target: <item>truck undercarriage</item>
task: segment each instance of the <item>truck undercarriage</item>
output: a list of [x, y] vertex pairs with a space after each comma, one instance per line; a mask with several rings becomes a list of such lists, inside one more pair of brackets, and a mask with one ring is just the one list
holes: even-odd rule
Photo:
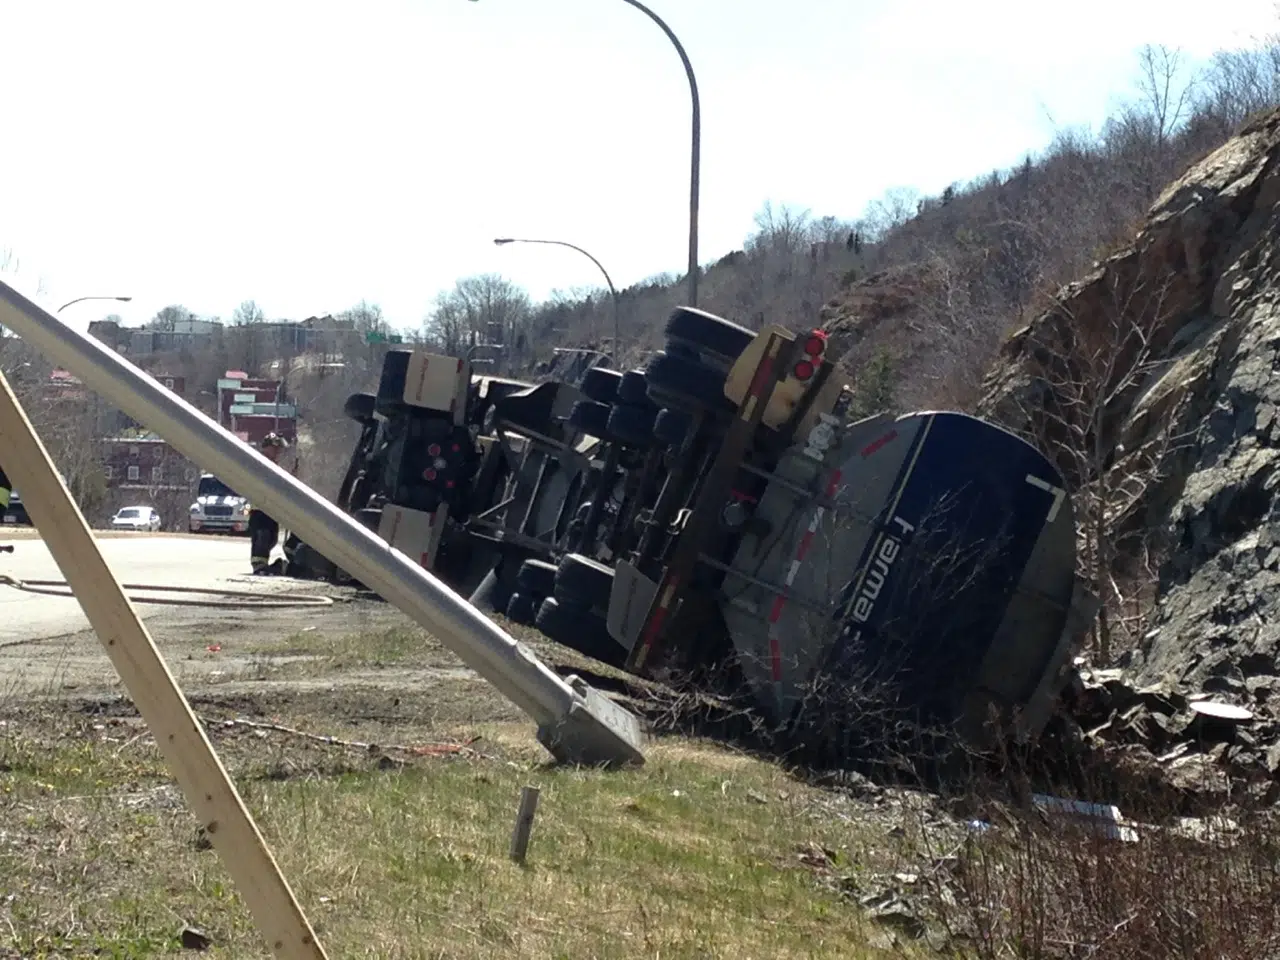
[[[679, 307], [667, 323], [665, 348], [636, 371], [590, 369], [577, 386], [473, 375], [465, 361], [412, 350], [388, 352], [377, 392], [349, 397], [346, 413], [363, 429], [336, 503], [486, 611], [501, 613], [589, 656], [641, 676], [680, 681], [714, 674], [749, 692], [762, 719], [775, 728], [802, 728], [835, 742], [877, 736], [903, 725], [952, 733], [977, 746], [997, 735], [1035, 736], [1045, 723], [1072, 652], [1095, 607], [1075, 577], [1075, 521], [1061, 474], [1039, 451], [1009, 431], [965, 414], [941, 411], [847, 419], [853, 388], [834, 363], [823, 331], [748, 330], [700, 311]], [[332, 565], [292, 536], [285, 544], [291, 575], [342, 578]]]

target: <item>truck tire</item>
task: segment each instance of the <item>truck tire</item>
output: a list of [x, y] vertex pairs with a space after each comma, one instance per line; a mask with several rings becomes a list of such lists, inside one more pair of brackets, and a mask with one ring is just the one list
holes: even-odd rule
[[680, 401], [681, 406], [689, 405], [702, 406], [714, 409], [724, 409], [732, 406], [723, 392], [726, 379], [725, 373], [704, 363], [667, 352], [659, 352], [648, 361], [645, 372], [650, 387], [655, 395]]
[[651, 402], [647, 392], [648, 384], [644, 370], [637, 369], [628, 371], [623, 375], [619, 385], [615, 402], [638, 405], [647, 405]]
[[553, 641], [607, 664], [621, 668], [625, 660], [625, 652], [609, 633], [604, 619], [591, 611], [575, 605], [562, 603], [554, 598], [546, 598], [539, 607], [535, 622], [536, 628]]
[[756, 336], [752, 331], [707, 312], [688, 307], [678, 307], [671, 314], [665, 328], [666, 337], [675, 345], [688, 347], [705, 356], [717, 366], [731, 366]]
[[561, 561], [554, 578], [554, 597], [562, 603], [607, 610], [614, 581], [614, 571], [606, 565], [581, 554], [568, 554]]
[[641, 448], [648, 447], [653, 442], [653, 429], [657, 414], [657, 409], [618, 403], [611, 408], [607, 424], [607, 433], [609, 437], [627, 445]]
[[590, 400], [604, 404], [612, 404], [616, 398], [623, 376], [621, 372], [601, 367], [596, 367], [587, 371], [583, 378], [580, 388], [581, 392]]
[[654, 422], [653, 435], [659, 442], [668, 447], [679, 448], [684, 442], [689, 433], [692, 426], [692, 417], [683, 411], [664, 408], [660, 410]]
[[611, 407], [606, 403], [589, 400], [575, 402], [571, 408], [567, 421], [569, 426], [596, 438], [603, 439], [607, 437], [608, 425]]
[[536, 598], [525, 593], [517, 592], [511, 595], [506, 610], [507, 618], [517, 623], [530, 626], [534, 624], [539, 604]]
[[523, 562], [516, 576], [516, 587], [522, 593], [533, 596], [542, 597], [550, 596], [554, 592], [557, 570], [557, 565], [546, 561], [531, 559]]
[[374, 420], [377, 403], [377, 396], [364, 392], [351, 394], [344, 403], [344, 415], [351, 420], [363, 424], [367, 424]]

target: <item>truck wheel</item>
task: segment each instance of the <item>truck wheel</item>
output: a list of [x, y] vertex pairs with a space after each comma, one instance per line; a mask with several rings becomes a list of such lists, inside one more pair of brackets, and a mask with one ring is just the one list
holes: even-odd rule
[[615, 404], [610, 411], [607, 424], [607, 432], [608, 436], [630, 446], [647, 447], [652, 443], [654, 422], [658, 411], [650, 407], [642, 407], [629, 404]]
[[609, 635], [604, 618], [578, 606], [562, 603], [554, 598], [546, 598], [538, 609], [535, 624], [541, 632], [555, 642], [607, 664], [621, 668], [625, 661], [625, 650]]
[[550, 596], [554, 592], [557, 570], [556, 564], [545, 561], [531, 559], [523, 562], [516, 576], [516, 587], [524, 594], [543, 597]]
[[571, 408], [567, 421], [569, 426], [599, 439], [606, 439], [610, 412], [610, 407], [607, 403], [590, 400], [576, 401]]
[[665, 335], [675, 345], [686, 346], [703, 355], [717, 366], [731, 366], [756, 336], [752, 331], [707, 312], [687, 307], [678, 307], [672, 312], [665, 328]]
[[604, 404], [611, 404], [617, 396], [623, 376], [621, 372], [601, 367], [596, 367], [587, 371], [583, 378], [580, 388], [581, 392], [591, 400]]
[[614, 571], [606, 565], [581, 554], [568, 554], [562, 560], [554, 577], [554, 597], [562, 603], [607, 609], [614, 580]]
[[518, 592], [511, 595], [506, 610], [506, 616], [512, 621], [526, 625], [533, 625], [537, 614], [538, 604], [536, 597]]
[[623, 375], [617, 391], [616, 402], [643, 406], [651, 403], [647, 391], [648, 385], [645, 371], [636, 369], [628, 371]]
[[673, 448], [679, 448], [684, 442], [692, 426], [692, 417], [683, 411], [664, 408], [660, 410], [654, 422], [653, 435], [663, 445]]
[[351, 420], [363, 424], [367, 424], [375, 419], [375, 412], [377, 405], [377, 397], [369, 393], [354, 393], [348, 397], [344, 404], [344, 415]]
[[718, 409], [730, 407], [730, 403], [723, 392], [726, 379], [725, 373], [704, 363], [666, 352], [659, 352], [649, 360], [645, 371], [648, 382], [655, 394], [684, 401], [683, 405], [690, 404]]

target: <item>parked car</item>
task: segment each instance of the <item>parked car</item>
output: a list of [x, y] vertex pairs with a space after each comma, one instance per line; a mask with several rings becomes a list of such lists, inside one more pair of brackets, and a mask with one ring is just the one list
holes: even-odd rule
[[0, 512], [3, 524], [8, 525], [22, 525], [31, 526], [32, 522], [25, 508], [19, 492], [15, 489], [11, 494], [10, 502], [8, 508]]
[[122, 508], [111, 518], [111, 528], [117, 530], [148, 531], [152, 532], [159, 531], [162, 526], [161, 518], [155, 509], [147, 506], [131, 506]]

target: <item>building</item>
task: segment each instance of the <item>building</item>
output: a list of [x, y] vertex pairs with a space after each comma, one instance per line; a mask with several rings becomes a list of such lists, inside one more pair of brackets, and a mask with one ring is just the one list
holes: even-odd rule
[[44, 387], [45, 399], [82, 403], [87, 402], [90, 395], [80, 379], [76, 377], [67, 370], [56, 368], [51, 371]]
[[117, 352], [134, 358], [143, 357], [153, 354], [185, 350], [195, 352], [212, 345], [214, 341], [222, 333], [223, 325], [220, 321], [191, 318], [173, 322], [170, 328], [141, 327], [137, 328], [125, 327], [116, 321], [106, 320], [90, 322], [88, 329], [88, 334]]
[[292, 444], [297, 441], [297, 413], [295, 405], [285, 400], [281, 381], [248, 377], [244, 371], [227, 371], [224, 377], [217, 381], [219, 423], [252, 446], [271, 432], [278, 433]]
[[194, 465], [171, 447], [165, 440], [150, 434], [135, 436], [121, 436], [102, 439], [104, 471], [108, 489], [135, 490], [150, 493], [161, 491], [188, 491], [200, 474]]

